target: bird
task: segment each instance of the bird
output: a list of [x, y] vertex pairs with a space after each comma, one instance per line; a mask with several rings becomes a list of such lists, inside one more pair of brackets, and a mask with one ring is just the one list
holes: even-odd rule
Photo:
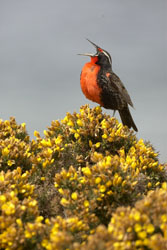
[[114, 111], [118, 111], [120, 115], [123, 125], [125, 125], [129, 128], [133, 128], [137, 132], [138, 130], [134, 122], [129, 109], [129, 106], [134, 107], [131, 99], [124, 85], [118, 76], [113, 72], [112, 67], [112, 60], [111, 56], [108, 52], [97, 45], [93, 42], [87, 39], [96, 49], [96, 54], [87, 53], [79, 54], [77, 55], [89, 56], [91, 60], [84, 65], [81, 72], [80, 77], [80, 81], [81, 89], [86, 98], [92, 101], [97, 103], [106, 109], [110, 109]]

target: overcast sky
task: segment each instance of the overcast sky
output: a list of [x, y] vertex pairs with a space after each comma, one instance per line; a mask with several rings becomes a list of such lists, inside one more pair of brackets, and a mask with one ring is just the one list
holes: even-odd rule
[[[82, 1], [74, 0], [0, 0], [0, 84], [1, 88], [0, 95], [0, 118], [4, 120], [14, 115], [18, 123], [26, 122], [29, 134], [33, 137], [33, 131], [37, 129], [40, 133], [50, 125], [52, 120], [64, 118], [66, 112], [79, 112], [80, 106], [89, 103], [92, 108], [96, 105], [85, 98], [80, 89], [80, 74], [82, 66], [89, 58], [77, 56], [77, 53], [95, 52], [94, 48], [84, 38], [88, 38], [112, 54], [113, 71], [118, 74], [128, 90], [136, 110], [131, 110], [135, 122], [139, 131], [136, 137], [149, 140], [160, 153], [161, 162], [167, 161], [167, 14], [167, 0], [161, 0], [86, 0]], [[112, 111], [104, 111], [112, 115]], [[121, 120], [117, 113], [116, 117]]]

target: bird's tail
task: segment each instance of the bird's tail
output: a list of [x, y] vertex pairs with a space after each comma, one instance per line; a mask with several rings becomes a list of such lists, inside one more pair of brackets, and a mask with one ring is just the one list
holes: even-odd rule
[[130, 129], [131, 127], [137, 132], [138, 130], [134, 122], [132, 117], [128, 106], [127, 106], [123, 109], [119, 110], [119, 112], [123, 125], [127, 125]]

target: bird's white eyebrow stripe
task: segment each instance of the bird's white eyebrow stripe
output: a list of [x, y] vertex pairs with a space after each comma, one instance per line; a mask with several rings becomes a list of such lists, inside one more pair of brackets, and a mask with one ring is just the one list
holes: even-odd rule
[[111, 65], [111, 61], [110, 57], [107, 52], [103, 51], [103, 52], [108, 58]]

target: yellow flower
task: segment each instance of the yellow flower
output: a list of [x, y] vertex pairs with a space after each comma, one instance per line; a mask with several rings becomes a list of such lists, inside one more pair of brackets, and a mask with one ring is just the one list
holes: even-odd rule
[[117, 172], [114, 176], [113, 182], [113, 186], [116, 186], [118, 181], [119, 176], [118, 176]]
[[122, 183], [122, 187], [123, 187], [127, 184], [127, 180], [124, 180]]
[[110, 166], [111, 164], [112, 159], [111, 156], [107, 156], [106, 159], [106, 164], [105, 162], [106, 166]]
[[5, 202], [6, 200], [6, 196], [4, 195], [0, 195], [0, 200], [1, 202]]
[[137, 164], [136, 163], [134, 160], [131, 165], [132, 168], [135, 169]]
[[35, 130], [34, 133], [35, 138], [36, 137], [40, 137], [40, 133], [39, 132]]
[[153, 164], [152, 162], [152, 167], [156, 167], [158, 164], [158, 162], [154, 162]]
[[111, 191], [110, 189], [107, 193], [107, 195], [111, 196], [113, 193], [112, 189]]
[[89, 177], [93, 174], [92, 173], [89, 167], [84, 167], [83, 166], [82, 171], [84, 174], [85, 175], [88, 177]]
[[22, 211], [25, 211], [26, 210], [26, 206], [24, 205], [22, 205], [21, 208]]
[[60, 121], [63, 123], [67, 123], [68, 121], [68, 117], [66, 115], [63, 120]]
[[17, 220], [16, 218], [16, 223], [19, 224], [17, 225], [21, 227], [23, 224], [22, 225], [22, 221], [19, 217]]
[[121, 242], [114, 242], [113, 245], [114, 248], [112, 248], [118, 250], [121, 249]]
[[35, 222], [39, 223], [40, 222], [44, 219], [43, 216], [37, 216], [35, 220]]
[[45, 181], [47, 179], [45, 177], [41, 177], [41, 181]]
[[119, 233], [118, 238], [119, 242], [120, 241], [122, 240], [124, 236], [123, 233]]
[[93, 154], [94, 161], [99, 161], [103, 159], [103, 155], [99, 153], [96, 152], [96, 150]]
[[59, 135], [58, 136], [55, 140], [55, 144], [60, 145], [62, 141], [62, 137], [63, 136]]
[[115, 178], [114, 177], [113, 184], [114, 185], [120, 185], [122, 182], [122, 177], [120, 176]]
[[21, 125], [24, 129], [26, 127], [26, 123], [22, 123]]
[[85, 177], [80, 177], [79, 180], [80, 183], [83, 184], [87, 181], [86, 180]]
[[63, 195], [64, 194], [64, 190], [61, 188], [58, 189], [59, 193]]
[[129, 233], [133, 232], [132, 231], [132, 227], [128, 227], [126, 231]]
[[109, 124], [104, 118], [101, 123], [103, 129], [105, 129], [109, 128]]
[[43, 138], [41, 142], [42, 146], [47, 146], [47, 141], [44, 139]]
[[75, 133], [74, 136], [77, 140], [80, 136], [79, 133]]
[[77, 122], [78, 126], [83, 126], [83, 124], [82, 120], [78, 119]]
[[4, 180], [4, 175], [2, 174], [0, 174], [0, 182], [4, 182], [5, 178]]
[[47, 217], [45, 220], [45, 224], [49, 225], [50, 223], [50, 221]]
[[69, 203], [69, 201], [67, 199], [63, 198], [62, 198], [60, 202], [63, 206], [67, 206]]
[[138, 224], [135, 224], [134, 228], [135, 232], [140, 232], [142, 230], [142, 226], [141, 225], [137, 223]]
[[103, 139], [107, 139], [108, 135], [107, 134], [103, 134], [102, 137]]
[[14, 164], [15, 164], [15, 161], [13, 160], [8, 160], [7, 165], [8, 163], [9, 168], [10, 167]]
[[162, 189], [167, 190], [167, 182], [163, 182], [162, 185]]
[[31, 238], [32, 237], [32, 233], [27, 230], [26, 229], [24, 233], [26, 238]]
[[159, 180], [155, 185], [155, 186], [159, 186], [160, 184]]
[[153, 233], [155, 229], [153, 225], [152, 224], [148, 224], [146, 228], [147, 233], [152, 234]]
[[143, 241], [141, 240], [136, 240], [135, 244], [137, 247], [143, 245]]
[[101, 182], [101, 178], [99, 177], [98, 176], [95, 180], [95, 183], [98, 184]]
[[3, 150], [2, 148], [2, 154], [3, 156], [7, 156], [9, 154], [9, 150], [6, 146]]
[[91, 140], [89, 140], [89, 145], [91, 148], [93, 144]]
[[63, 179], [67, 179], [68, 178], [67, 174], [68, 175], [67, 171], [64, 169], [62, 169], [61, 174], [63, 178]]
[[47, 154], [48, 152], [48, 156], [51, 156], [53, 152], [54, 151], [50, 148], [48, 148], [47, 152], [48, 150]]
[[148, 182], [147, 186], [149, 189], [152, 185], [152, 183], [150, 182]]
[[80, 108], [81, 117], [82, 115], [83, 117], [85, 113], [84, 109]]
[[99, 148], [101, 144], [102, 143], [98, 142], [95, 144], [96, 148]]
[[126, 160], [127, 164], [129, 164], [130, 165], [132, 161], [132, 158], [128, 155], [127, 154]]
[[10, 195], [12, 199], [15, 195], [15, 192], [13, 191], [12, 192], [11, 190]]
[[98, 107], [95, 107], [95, 109], [97, 113], [101, 113], [102, 110], [100, 106], [96, 106]]
[[67, 124], [69, 127], [74, 127], [74, 124], [72, 120], [69, 120]]
[[5, 120], [4, 123], [6, 126], [10, 126], [10, 122], [7, 120]]
[[90, 201], [86, 200], [84, 201], [84, 205], [86, 208], [89, 207], [89, 202]]
[[54, 184], [55, 188], [59, 187], [59, 184], [55, 182]]
[[43, 239], [41, 243], [42, 247], [43, 247], [47, 250], [52, 250], [53, 249], [52, 246], [51, 242], [50, 244], [48, 240], [44, 239]]
[[50, 162], [46, 159], [42, 164], [43, 168], [45, 168], [49, 163]]
[[107, 187], [110, 187], [112, 184], [111, 180], [109, 180], [106, 184]]
[[140, 219], [140, 212], [138, 211], [137, 210], [134, 214], [134, 219], [137, 221], [141, 220]]
[[166, 223], [167, 221], [167, 214], [163, 214], [161, 217], [161, 221], [164, 223]]
[[74, 200], [77, 200], [78, 196], [76, 192], [75, 192], [71, 194], [71, 198]]
[[48, 131], [44, 130], [43, 132], [46, 137], [48, 136]]
[[35, 200], [31, 200], [29, 203], [30, 208], [31, 207], [35, 207], [37, 205], [37, 201]]
[[1, 208], [2, 208], [2, 212], [3, 210], [6, 215], [10, 215], [15, 213], [15, 206], [12, 202], [8, 202], [4, 204], [3, 204]]
[[103, 185], [101, 185], [100, 188], [99, 188], [101, 193], [104, 193], [106, 191], [106, 187]]
[[138, 232], [138, 234], [137, 234], [139, 238], [144, 239], [147, 237], [147, 233], [144, 231], [140, 231], [142, 232]]
[[114, 225], [110, 224], [109, 224], [108, 228], [108, 232], [111, 233], [115, 230], [115, 229]]

